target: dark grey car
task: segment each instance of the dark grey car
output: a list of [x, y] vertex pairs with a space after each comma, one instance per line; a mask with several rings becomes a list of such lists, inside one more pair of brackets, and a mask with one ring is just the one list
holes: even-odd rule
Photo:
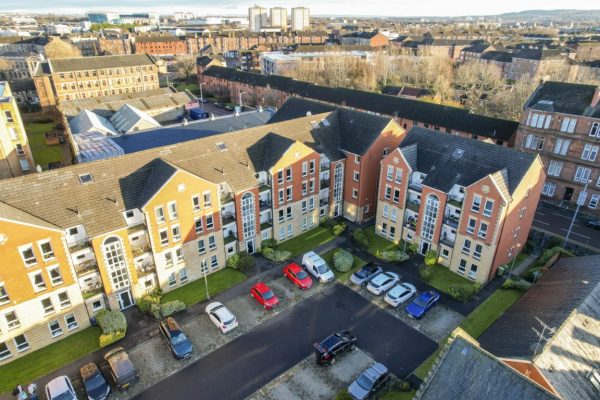
[[351, 275], [350, 280], [353, 284], [364, 287], [368, 284], [371, 279], [383, 271], [382, 267], [372, 262], [367, 264], [355, 272]]
[[362, 400], [370, 398], [373, 395], [389, 385], [391, 376], [388, 369], [382, 363], [375, 363], [360, 374], [356, 379], [348, 388], [348, 392], [353, 399], [358, 400]]

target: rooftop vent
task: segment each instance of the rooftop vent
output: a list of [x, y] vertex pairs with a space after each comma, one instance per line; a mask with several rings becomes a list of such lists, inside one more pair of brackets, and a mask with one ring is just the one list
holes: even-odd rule
[[223, 152], [223, 151], [227, 151], [227, 147], [225, 143], [221, 142], [217, 142], [219, 143], [216, 143], [216, 148], [217, 146], [218, 151]]
[[312, 127], [316, 129], [320, 127], [319, 124], [319, 122], [317, 121], [311, 121], [311, 123]]
[[465, 150], [461, 149], [455, 149], [452, 155], [452, 158], [456, 160], [461, 159], [464, 154]]
[[328, 120], [324, 119], [322, 119], [321, 122], [323, 125], [323, 126], [328, 127], [330, 126], [330, 124]]
[[78, 176], [80, 183], [85, 184], [93, 182], [93, 178], [90, 172], [85, 174], [81, 174]]
[[312, 112], [311, 111], [307, 111], [306, 114], [306, 116], [311, 116], [312, 114]]

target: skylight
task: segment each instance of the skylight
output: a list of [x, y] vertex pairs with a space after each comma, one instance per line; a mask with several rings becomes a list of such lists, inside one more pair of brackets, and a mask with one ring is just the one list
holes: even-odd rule
[[81, 174], [78, 176], [80, 181], [80, 183], [85, 184], [93, 182], [93, 178], [90, 172], [85, 174]]
[[463, 154], [464, 154], [465, 150], [461, 149], [455, 149], [452, 155], [452, 158], [457, 160], [461, 158], [462, 158]]
[[222, 142], [218, 142], [217, 144], [216, 142], [216, 146], [218, 150], [218, 151], [222, 152], [227, 150], [227, 148], [226, 144]]

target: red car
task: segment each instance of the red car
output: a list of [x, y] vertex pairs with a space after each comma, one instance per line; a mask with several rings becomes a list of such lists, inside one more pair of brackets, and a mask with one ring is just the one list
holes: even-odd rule
[[271, 289], [263, 282], [259, 282], [252, 287], [250, 291], [250, 295], [267, 310], [273, 309], [279, 302], [277, 298]]
[[313, 282], [311, 278], [297, 263], [291, 263], [284, 267], [283, 271], [283, 275], [290, 280], [301, 289], [307, 289], [311, 288]]

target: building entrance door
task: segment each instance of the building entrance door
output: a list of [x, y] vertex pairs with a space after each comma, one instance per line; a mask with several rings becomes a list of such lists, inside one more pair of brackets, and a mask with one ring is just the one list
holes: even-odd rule
[[571, 201], [574, 190], [573, 188], [569, 187], [568, 186], [565, 190], [564, 196], [563, 199], [565, 201]]
[[130, 290], [128, 288], [127, 290], [120, 293], [118, 295], [119, 306], [121, 310], [131, 307], [134, 304], [133, 301]]

